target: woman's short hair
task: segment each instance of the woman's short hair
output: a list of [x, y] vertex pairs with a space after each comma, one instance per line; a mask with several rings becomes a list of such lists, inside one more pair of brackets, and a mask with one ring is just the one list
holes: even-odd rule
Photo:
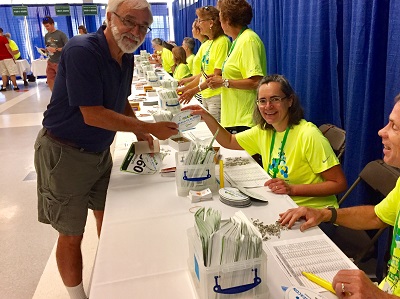
[[173, 57], [176, 64], [177, 65], [182, 64], [180, 63], [186, 64], [186, 53], [183, 47], [179, 46], [177, 46], [172, 49], [172, 51]]
[[183, 44], [184, 42], [185, 44], [191, 52], [193, 52], [195, 47], [195, 42], [194, 38], [189, 37], [185, 37], [183, 40]]
[[213, 39], [215, 39], [220, 36], [224, 34], [224, 32], [221, 26], [221, 25], [219, 17], [219, 11], [216, 7], [212, 6], [202, 6], [204, 7], [197, 8], [196, 11], [196, 15], [200, 18], [204, 20], [208, 19], [213, 21], [213, 25], [211, 29], [213, 33]]
[[220, 14], [221, 20], [226, 21], [229, 25], [234, 26], [246, 26], [251, 23], [253, 16], [252, 8], [249, 3], [245, 0], [219, 0], [217, 4], [218, 9], [220, 10]]
[[154, 38], [153, 40], [152, 38], [152, 43], [158, 45], [162, 46], [163, 42], [164, 41], [160, 38]]
[[[287, 79], [282, 75], [277, 74], [268, 75], [263, 77], [258, 86], [257, 91], [257, 100], [259, 96], [259, 90], [262, 85], [271, 83], [272, 82], [276, 82], [280, 84], [281, 91], [284, 93], [287, 98], [291, 97], [292, 101], [292, 105], [288, 109], [288, 115], [289, 117], [288, 126], [298, 125], [304, 117], [304, 111], [301, 105], [298, 97]], [[261, 114], [257, 105], [257, 103], [254, 108], [253, 117], [254, 122], [256, 125], [260, 125], [261, 128], [265, 130], [269, 129], [273, 129], [272, 125], [267, 123]]]

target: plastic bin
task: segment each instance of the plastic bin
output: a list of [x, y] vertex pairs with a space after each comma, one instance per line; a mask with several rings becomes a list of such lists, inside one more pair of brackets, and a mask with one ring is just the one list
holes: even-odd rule
[[209, 164], [189, 165], [185, 165], [184, 162], [187, 152], [176, 152], [176, 176], [177, 194], [180, 196], [187, 196], [190, 190], [199, 191], [208, 188], [214, 193], [217, 191], [217, 184], [215, 174], [215, 165], [213, 161]]
[[200, 240], [197, 236], [194, 228], [188, 229], [189, 251], [189, 255], [188, 264], [194, 288], [196, 289], [198, 299], [269, 299], [269, 291], [266, 283], [267, 263], [267, 257], [265, 253], [259, 258], [218, 266], [210, 267], [205, 267], [202, 256], [202, 250]]

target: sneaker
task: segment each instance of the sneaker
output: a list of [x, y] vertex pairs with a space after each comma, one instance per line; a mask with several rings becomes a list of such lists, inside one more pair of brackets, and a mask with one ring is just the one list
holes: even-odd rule
[[28, 80], [27, 82], [25, 79], [24, 84], [24, 86], [29, 86]]
[[18, 86], [16, 86], [15, 88], [14, 86], [14, 91], [16, 91], [20, 90]]

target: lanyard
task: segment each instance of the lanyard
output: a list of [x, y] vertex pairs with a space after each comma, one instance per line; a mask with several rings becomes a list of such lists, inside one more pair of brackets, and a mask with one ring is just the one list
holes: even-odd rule
[[209, 57], [209, 53], [214, 41], [215, 40], [212, 40], [209, 47], [208, 48], [205, 54], [203, 55], [202, 60], [202, 65], [201, 67], [204, 71], [206, 63], [206, 61], [208, 65], [208, 61], [207, 58]]
[[228, 54], [226, 58], [223, 63], [222, 70], [223, 72], [224, 66], [227, 60], [231, 54], [233, 50], [235, 47], [237, 41], [243, 32], [247, 29], [249, 28], [246, 26], [244, 26], [241, 30], [236, 38], [231, 45], [230, 50], [229, 48]]
[[[280, 151], [278, 163], [276, 165], [272, 170], [273, 171], [273, 175], [272, 178], [276, 178], [277, 174], [279, 170], [278, 167], [282, 159], [283, 153], [284, 148], [286, 143], [287, 137], [290, 129], [291, 128], [287, 127], [285, 134], [282, 141], [282, 145]], [[276, 130], [274, 130], [271, 142], [270, 149], [269, 160], [271, 167], [272, 165], [272, 154], [274, 147], [275, 140], [276, 134]]]

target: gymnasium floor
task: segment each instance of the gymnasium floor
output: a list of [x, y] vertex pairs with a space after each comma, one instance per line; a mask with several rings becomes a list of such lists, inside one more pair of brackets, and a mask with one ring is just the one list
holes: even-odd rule
[[[69, 297], [58, 274], [54, 254], [55, 243], [57, 239], [57, 232], [48, 225], [41, 224], [37, 221], [36, 196], [36, 175], [33, 162], [33, 147], [36, 136], [41, 127], [43, 114], [50, 99], [51, 93], [44, 79], [40, 79], [35, 82], [30, 82], [28, 87], [24, 87], [22, 81], [18, 79], [19, 92], [11, 90], [0, 92], [0, 162], [1, 166], [0, 179], [1, 192], [0, 201], [0, 298], [13, 299], [24, 299], [28, 298], [41, 299], [68, 299]], [[84, 280], [85, 290], [87, 290], [93, 265], [97, 242], [93, 217], [91, 213], [88, 218], [88, 225], [82, 246], [84, 262]]]

